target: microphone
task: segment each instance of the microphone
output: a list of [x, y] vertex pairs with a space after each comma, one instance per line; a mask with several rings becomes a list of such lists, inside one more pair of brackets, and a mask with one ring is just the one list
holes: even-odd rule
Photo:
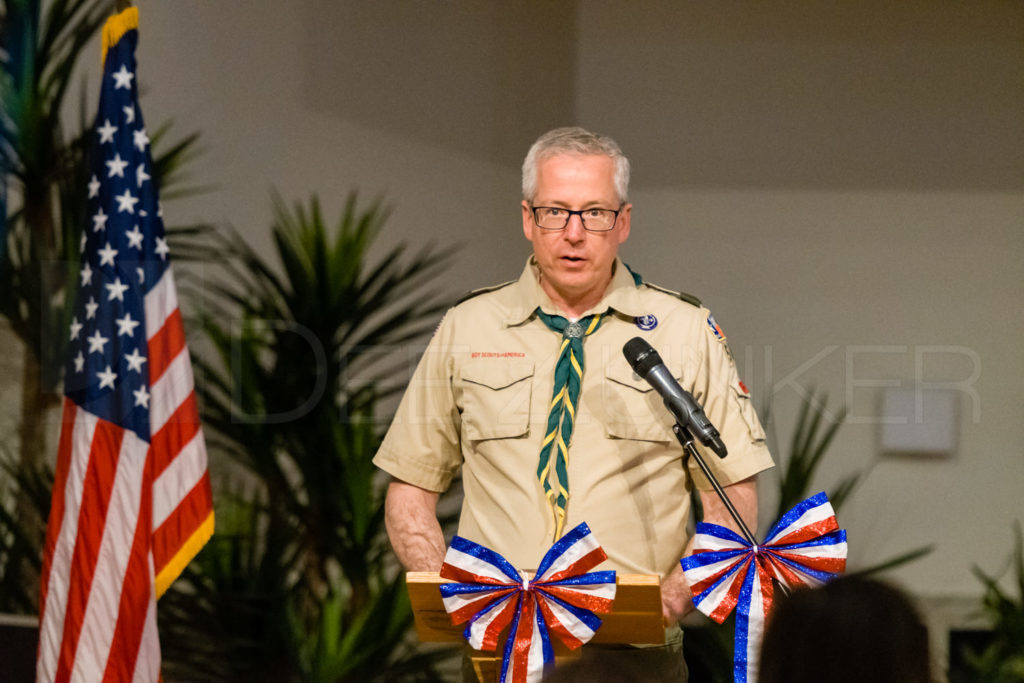
[[709, 448], [722, 459], [727, 455], [727, 450], [717, 430], [707, 417], [702, 408], [690, 393], [681, 387], [664, 364], [660, 356], [649, 343], [639, 337], [634, 337], [623, 346], [623, 354], [633, 370], [653, 387], [663, 399], [665, 405], [674, 416], [679, 426], [685, 428], [704, 445]]

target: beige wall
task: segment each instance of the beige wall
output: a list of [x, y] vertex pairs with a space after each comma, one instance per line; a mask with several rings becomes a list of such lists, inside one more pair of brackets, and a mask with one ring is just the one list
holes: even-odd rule
[[[462, 245], [449, 286], [454, 293], [516, 276], [528, 251], [518, 226], [518, 163], [529, 142], [549, 126], [576, 122], [616, 136], [634, 162], [634, 233], [624, 255], [648, 280], [698, 294], [713, 307], [758, 402], [772, 398], [779, 437], [785, 446], [800, 394], [816, 386], [854, 417], [841, 431], [820, 483], [869, 465], [869, 478], [842, 512], [854, 566], [880, 560], [914, 545], [938, 544], [932, 556], [900, 570], [897, 576], [923, 595], [977, 594], [971, 563], [995, 572], [1008, 552], [1011, 519], [1024, 517], [1020, 491], [1024, 481], [1024, 357], [1024, 96], [1024, 5], [1016, 2], [704, 3], [531, 3], [511, 10], [497, 3], [447, 2], [141, 2], [140, 72], [147, 122], [172, 118], [181, 130], [201, 129], [208, 149], [196, 179], [218, 185], [213, 194], [167, 206], [169, 222], [229, 222], [265, 245], [271, 186], [294, 200], [318, 191], [331, 216], [351, 187], [395, 204], [388, 239]], [[877, 453], [878, 384], [966, 380], [980, 372], [961, 392], [960, 446], [950, 459], [892, 459]]]

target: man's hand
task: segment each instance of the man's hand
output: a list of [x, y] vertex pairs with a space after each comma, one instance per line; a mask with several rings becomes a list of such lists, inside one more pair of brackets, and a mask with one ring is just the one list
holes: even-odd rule
[[439, 494], [393, 478], [389, 485], [385, 503], [385, 524], [393, 549], [404, 568], [408, 571], [435, 572], [440, 570], [445, 554], [444, 538], [436, 514], [436, 510]]
[[682, 618], [695, 609], [692, 603], [692, 595], [690, 589], [683, 573], [681, 565], [677, 563], [674, 569], [661, 581], [661, 595], [663, 615], [663, 620], [666, 627], [677, 624]]

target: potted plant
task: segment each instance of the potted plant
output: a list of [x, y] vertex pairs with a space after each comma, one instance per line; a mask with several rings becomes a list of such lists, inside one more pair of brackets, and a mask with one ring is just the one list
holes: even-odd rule
[[363, 209], [352, 193], [333, 229], [326, 226], [318, 200], [288, 206], [277, 198], [272, 232], [275, 262], [258, 255], [238, 233], [219, 238], [218, 251], [227, 254], [225, 277], [207, 287], [202, 325], [214, 354], [196, 359], [197, 384], [211, 457], [228, 456], [234, 465], [234, 490], [218, 492], [218, 532], [162, 601], [160, 615], [167, 679], [207, 680], [354, 681], [437, 678], [431, 664], [446, 652], [419, 651], [409, 639], [412, 620], [402, 573], [392, 560], [383, 525], [384, 482], [371, 461], [383, 432], [376, 414], [378, 401], [401, 386], [395, 375], [406, 363], [383, 352], [424, 337], [446, 305], [429, 286], [445, 265], [445, 258], [432, 248], [407, 256], [401, 244], [370, 260], [370, 249], [389, 212], [377, 201]]
[[986, 646], [975, 649], [968, 649], [965, 653], [965, 660], [971, 671], [971, 680], [980, 683], [1010, 683], [1024, 680], [1024, 545], [1020, 523], [1014, 523], [1015, 541], [1011, 561], [1014, 574], [1013, 581], [1017, 593], [1016, 597], [1001, 588], [998, 582], [999, 576], [990, 576], [976, 566], [971, 569], [985, 587], [982, 601], [982, 609], [991, 627], [991, 633]]

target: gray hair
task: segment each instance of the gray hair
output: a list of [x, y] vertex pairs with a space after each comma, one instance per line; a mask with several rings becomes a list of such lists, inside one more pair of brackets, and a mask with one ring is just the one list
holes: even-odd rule
[[552, 157], [564, 154], [589, 155], [602, 155], [610, 157], [614, 163], [614, 184], [621, 203], [628, 202], [628, 189], [630, 174], [630, 164], [617, 143], [609, 137], [596, 134], [579, 127], [565, 127], [552, 130], [540, 136], [527, 152], [522, 169], [522, 189], [524, 201], [532, 201], [537, 189], [538, 166], [540, 162]]

